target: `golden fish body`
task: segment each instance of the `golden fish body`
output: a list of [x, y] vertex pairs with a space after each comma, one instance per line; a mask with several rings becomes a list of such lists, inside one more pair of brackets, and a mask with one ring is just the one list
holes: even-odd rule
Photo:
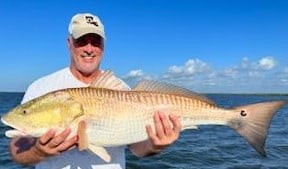
[[[207, 99], [185, 89], [170, 85], [151, 82], [141, 83], [130, 91], [114, 90], [103, 88], [80, 88], [66, 89], [52, 92], [21, 105], [12, 110], [1, 118], [2, 122], [24, 133], [37, 137], [41, 135], [51, 128], [57, 129], [60, 131], [68, 127], [72, 129], [73, 133], [80, 135], [80, 141], [82, 140], [87, 143], [87, 148], [91, 150], [107, 161], [110, 160], [103, 155], [103, 149], [99, 150], [98, 147], [107, 147], [125, 145], [148, 139], [145, 126], [149, 124], [154, 126], [153, 116], [156, 111], [160, 111], [168, 114], [172, 113], [180, 118], [183, 128], [181, 129], [195, 129], [199, 125], [226, 125], [234, 129], [248, 141], [260, 154], [265, 155], [264, 146], [270, 122], [275, 112], [287, 102], [280, 101], [267, 102], [252, 104], [231, 109], [226, 109], [220, 108]], [[86, 122], [84, 126], [80, 125], [82, 121]], [[12, 135], [8, 131], [7, 136]], [[87, 137], [86, 139], [82, 139], [82, 137]]]
[[156, 111], [160, 111], [168, 114], [172, 113], [179, 117], [182, 123], [183, 129], [190, 128], [196, 128], [197, 125], [218, 124], [225, 125], [234, 118], [237, 118], [237, 114], [230, 110], [221, 109], [209, 103], [199, 100], [176, 95], [153, 92], [137, 91], [116, 91], [100, 88], [80, 88], [76, 89], [71, 89], [67, 91], [75, 98], [76, 102], [82, 104], [84, 113], [87, 117], [87, 130], [89, 137], [100, 145], [109, 146], [116, 146], [138, 142], [147, 139], [145, 127], [147, 124], [154, 125], [153, 116]]

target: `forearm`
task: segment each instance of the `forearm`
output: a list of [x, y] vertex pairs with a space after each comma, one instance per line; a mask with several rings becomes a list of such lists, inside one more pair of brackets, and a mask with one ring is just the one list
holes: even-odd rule
[[68, 128], [64, 130], [59, 134], [57, 136], [56, 133], [53, 129], [47, 131], [47, 132], [37, 139], [25, 137], [19, 138], [13, 138], [10, 143], [10, 150], [13, 160], [19, 163], [26, 165], [35, 164], [49, 157], [53, 156], [58, 155], [62, 152], [69, 150], [75, 147], [77, 143], [77, 136], [74, 136], [70, 138], [67, 138], [72, 130]]
[[38, 153], [38, 152], [35, 146], [35, 139], [31, 138], [13, 138], [10, 143], [10, 152], [13, 160], [18, 163], [25, 165], [32, 165], [37, 163], [44, 159], [44, 158], [45, 157]]

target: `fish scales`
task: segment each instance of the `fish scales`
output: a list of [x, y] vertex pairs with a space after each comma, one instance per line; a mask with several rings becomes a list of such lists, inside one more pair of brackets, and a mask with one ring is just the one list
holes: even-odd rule
[[[214, 115], [220, 114], [212, 113], [213, 110], [219, 111], [216, 107], [201, 101], [180, 96], [160, 93], [153, 93], [142, 91], [115, 91], [104, 89], [87, 88], [83, 90], [73, 89], [71, 92], [75, 98], [77, 98], [86, 109], [86, 112], [94, 112], [93, 115], [98, 114], [106, 116], [101, 124], [108, 127], [104, 130], [113, 129], [113, 126], [118, 126], [124, 124], [123, 128], [127, 133], [127, 138], [130, 134], [129, 132], [135, 133], [140, 127], [139, 134], [145, 130], [144, 126], [148, 124], [154, 125], [152, 118], [154, 112], [158, 110], [167, 113], [173, 113], [180, 117], [181, 120], [185, 118], [184, 127], [191, 126], [191, 123], [196, 124], [206, 121], [206, 123], [211, 122], [214, 120], [221, 121], [217, 123], [224, 123], [227, 120]], [[118, 118], [117, 114], [122, 116]], [[133, 129], [133, 131], [129, 131], [129, 129]], [[110, 132], [114, 132], [114, 130], [110, 130]], [[105, 106], [101, 105], [105, 103]], [[92, 99], [87, 99], [89, 97]], [[78, 99], [83, 98], [85, 99]]]
[[99, 149], [94, 147], [110, 147], [122, 145], [127, 145], [148, 139], [145, 126], [150, 124], [155, 131], [153, 116], [155, 112], [160, 111], [167, 115], [171, 113], [175, 114], [180, 120], [182, 124], [182, 130], [189, 129], [195, 129], [200, 125], [226, 125], [232, 128], [242, 136], [262, 155], [266, 155], [264, 148], [269, 126], [272, 118], [276, 111], [287, 103], [286, 101], [275, 101], [255, 103], [236, 107], [232, 109], [226, 109], [219, 107], [207, 99], [185, 89], [175, 87], [167, 84], [163, 85], [153, 82], [140, 82], [135, 88], [130, 91], [124, 90], [114, 90], [96, 87], [63, 89], [58, 91], [51, 92], [45, 95], [18, 106], [1, 117], [1, 121], [5, 124], [16, 129], [5, 133], [7, 137], [14, 137], [23, 134], [38, 137], [51, 128], [62, 129], [69, 126], [74, 134], [77, 132], [79, 136], [79, 150], [88, 149], [98, 155], [106, 161], [110, 161], [107, 155], [103, 155], [103, 148], [99, 153]]
[[[201, 101], [180, 96], [160, 93], [139, 92], [131, 91], [113, 91], [108, 89], [84, 88], [82, 89], [69, 89], [69, 91], [74, 98], [79, 101], [87, 107], [90, 107], [100, 101], [101, 103], [104, 100], [109, 103], [108, 101], [113, 101], [111, 102], [117, 101], [122, 103], [137, 104], [143, 104], [146, 106], [163, 106], [172, 108], [177, 107], [186, 111], [174, 112], [182, 115], [187, 113], [191, 112], [192, 109], [198, 109], [203, 110], [203, 108], [212, 109], [217, 107], [211, 106], [211, 105]], [[135, 105], [136, 108], [139, 105]]]

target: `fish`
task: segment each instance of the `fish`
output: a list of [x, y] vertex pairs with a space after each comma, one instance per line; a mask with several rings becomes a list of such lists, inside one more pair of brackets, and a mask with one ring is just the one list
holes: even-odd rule
[[[77, 134], [79, 138], [78, 148], [80, 151], [87, 150], [97, 155], [107, 162], [111, 161], [111, 157], [104, 147], [112, 147], [131, 144], [149, 139], [145, 127], [150, 124], [155, 132], [153, 117], [155, 112], [162, 112], [167, 115], [172, 114], [178, 117], [182, 125], [181, 131], [188, 129], [196, 129], [202, 125], [222, 125], [227, 126], [233, 129], [249, 143], [261, 156], [266, 156], [265, 144], [271, 121], [278, 109], [287, 104], [286, 100], [267, 101], [263, 102], [253, 103], [232, 108], [224, 108], [216, 105], [213, 101], [202, 95], [181, 87], [172, 84], [154, 81], [144, 80], [140, 81], [135, 87], [130, 90], [119, 89], [121, 84], [111, 79], [113, 71], [107, 71], [93, 86], [82, 88], [70, 88], [54, 91], [17, 106], [1, 117], [2, 123], [14, 129], [7, 130], [5, 134], [8, 137], [26, 136], [39, 137], [53, 127], [58, 133], [69, 127], [73, 135]], [[108, 87], [113, 85], [113, 89]]]

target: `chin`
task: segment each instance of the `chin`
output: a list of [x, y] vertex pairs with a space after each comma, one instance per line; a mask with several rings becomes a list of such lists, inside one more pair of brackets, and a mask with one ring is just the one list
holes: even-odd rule
[[97, 72], [97, 69], [82, 69], [80, 72], [84, 75], [86, 76], [89, 75], [93, 74], [96, 70]]

